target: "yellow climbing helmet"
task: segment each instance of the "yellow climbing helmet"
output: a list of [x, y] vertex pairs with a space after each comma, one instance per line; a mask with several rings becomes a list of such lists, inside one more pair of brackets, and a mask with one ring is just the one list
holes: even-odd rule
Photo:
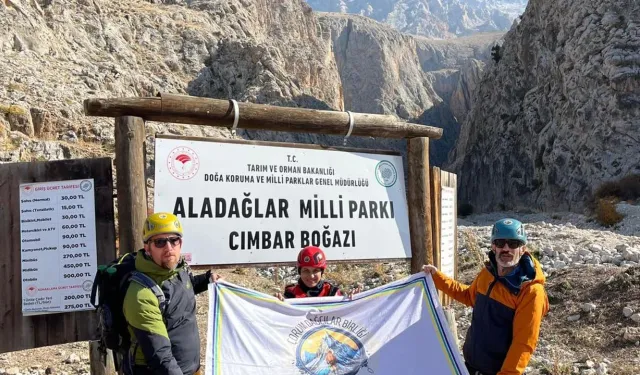
[[159, 212], [151, 215], [146, 219], [143, 228], [143, 241], [146, 242], [151, 237], [159, 234], [174, 233], [183, 236], [183, 231], [182, 226], [177, 216], [166, 212]]

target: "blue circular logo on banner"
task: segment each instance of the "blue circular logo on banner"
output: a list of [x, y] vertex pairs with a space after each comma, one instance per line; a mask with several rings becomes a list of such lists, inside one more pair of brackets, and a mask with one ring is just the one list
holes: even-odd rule
[[306, 332], [301, 338], [296, 349], [296, 366], [302, 373], [312, 375], [328, 375], [332, 374], [351, 375], [357, 374], [362, 367], [366, 367], [367, 363], [367, 356], [363, 345], [357, 337], [352, 333], [343, 329], [326, 325], [321, 325]]

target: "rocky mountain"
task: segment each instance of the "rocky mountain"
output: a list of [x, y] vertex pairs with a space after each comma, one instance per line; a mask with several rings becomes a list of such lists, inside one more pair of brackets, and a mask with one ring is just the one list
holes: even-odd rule
[[411, 34], [437, 38], [450, 38], [482, 32], [495, 31], [505, 31], [509, 29], [514, 21], [525, 9], [528, 0], [307, 0], [314, 10], [325, 12], [336, 12], [363, 15], [389, 25], [400, 31]]
[[[431, 160], [434, 165], [442, 165], [458, 136], [459, 124], [470, 108], [472, 91], [479, 80], [485, 61], [489, 59], [490, 48], [503, 35], [499, 33], [488, 33], [452, 40], [442, 41], [406, 35], [365, 17], [322, 12], [318, 19], [324, 36], [331, 40], [334, 60], [338, 71], [344, 102], [344, 110], [367, 113], [393, 114], [408, 121], [444, 128], [443, 138], [432, 141]], [[263, 132], [244, 132], [249, 138], [289, 141], [319, 142], [324, 144], [342, 145], [342, 137], [281, 134], [267, 134]], [[352, 146], [374, 148], [389, 148], [405, 152], [404, 141], [357, 138], [349, 141]], [[305, 102], [302, 106], [314, 108], [312, 102]], [[215, 93], [205, 92], [204, 96], [216, 97]]]
[[[112, 119], [83, 116], [82, 101], [91, 97], [153, 96], [160, 91], [285, 106], [393, 114], [409, 120], [445, 128], [445, 138], [433, 142], [432, 159], [436, 166], [443, 162], [459, 131], [458, 120], [463, 118], [470, 106], [471, 88], [476, 85], [490, 48], [503, 34], [491, 33], [448, 41], [436, 41], [406, 35], [365, 17], [314, 13], [303, 0], [213, 0], [173, 1], [35, 0], [4, 0], [0, 4], [0, 155], [2, 161], [69, 158], [90, 153], [110, 154], [114, 147]], [[239, 131], [244, 138], [341, 145], [342, 137]], [[228, 131], [213, 128], [152, 123], [148, 134], [160, 132], [198, 136], [231, 136]], [[402, 149], [403, 142], [353, 137], [349, 146]], [[148, 171], [152, 178], [153, 166], [151, 158]]]
[[620, 0], [549, 1], [531, 0], [521, 22], [508, 33], [500, 51], [501, 59], [488, 63], [475, 96], [475, 101], [452, 154], [450, 168], [459, 173], [460, 201], [471, 203], [480, 209], [487, 210], [498, 207], [520, 207], [550, 209], [580, 209], [593, 189], [605, 181], [640, 172], [638, 160], [640, 149], [640, 8], [636, 1]]
[[[310, 96], [327, 107], [341, 109], [343, 100], [339, 81], [329, 42], [316, 35], [317, 21], [310, 8], [302, 6], [297, 0], [282, 0], [276, 7], [269, 1], [192, 1], [189, 6], [173, 1], [151, 3], [144, 1], [41, 1], [10, 0], [0, 2], [0, 76], [5, 128], [21, 131], [25, 136], [47, 137], [48, 132], [55, 139], [61, 133], [74, 134], [62, 140], [97, 142], [109, 144], [113, 142], [112, 123], [105, 119], [86, 118], [82, 114], [82, 100], [91, 97], [152, 96], [161, 91], [179, 93], [209, 91], [218, 92], [220, 84], [224, 91], [217, 96], [284, 105], [291, 105]], [[183, 130], [217, 134], [221, 132], [203, 128], [188, 127]], [[239, 70], [245, 66], [252, 71], [251, 77], [241, 77]], [[215, 75], [205, 66], [216, 63]], [[238, 64], [238, 69], [224, 68], [228, 64]]]

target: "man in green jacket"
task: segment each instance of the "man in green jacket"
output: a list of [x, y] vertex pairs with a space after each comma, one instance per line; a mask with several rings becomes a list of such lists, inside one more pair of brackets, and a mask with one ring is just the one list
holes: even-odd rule
[[130, 375], [148, 374], [191, 375], [200, 373], [200, 347], [199, 332], [196, 317], [196, 302], [195, 295], [207, 290], [208, 284], [219, 279], [220, 275], [212, 275], [211, 271], [194, 277], [181, 254], [183, 229], [176, 215], [168, 213], [154, 213], [146, 219], [143, 231], [144, 248], [138, 251], [135, 261], [136, 270], [152, 279], [157, 285], [144, 285], [144, 282], [131, 282], [126, 293], [123, 305], [123, 313], [128, 323], [132, 342], [128, 358], [125, 358], [124, 373]]

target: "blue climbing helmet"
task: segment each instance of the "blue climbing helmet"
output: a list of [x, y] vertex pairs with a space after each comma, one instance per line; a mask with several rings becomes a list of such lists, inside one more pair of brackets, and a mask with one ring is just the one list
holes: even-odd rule
[[493, 226], [491, 236], [491, 243], [496, 239], [513, 239], [522, 241], [525, 245], [527, 242], [527, 237], [524, 226], [521, 222], [515, 219], [509, 218], [505, 218], [497, 221]]

